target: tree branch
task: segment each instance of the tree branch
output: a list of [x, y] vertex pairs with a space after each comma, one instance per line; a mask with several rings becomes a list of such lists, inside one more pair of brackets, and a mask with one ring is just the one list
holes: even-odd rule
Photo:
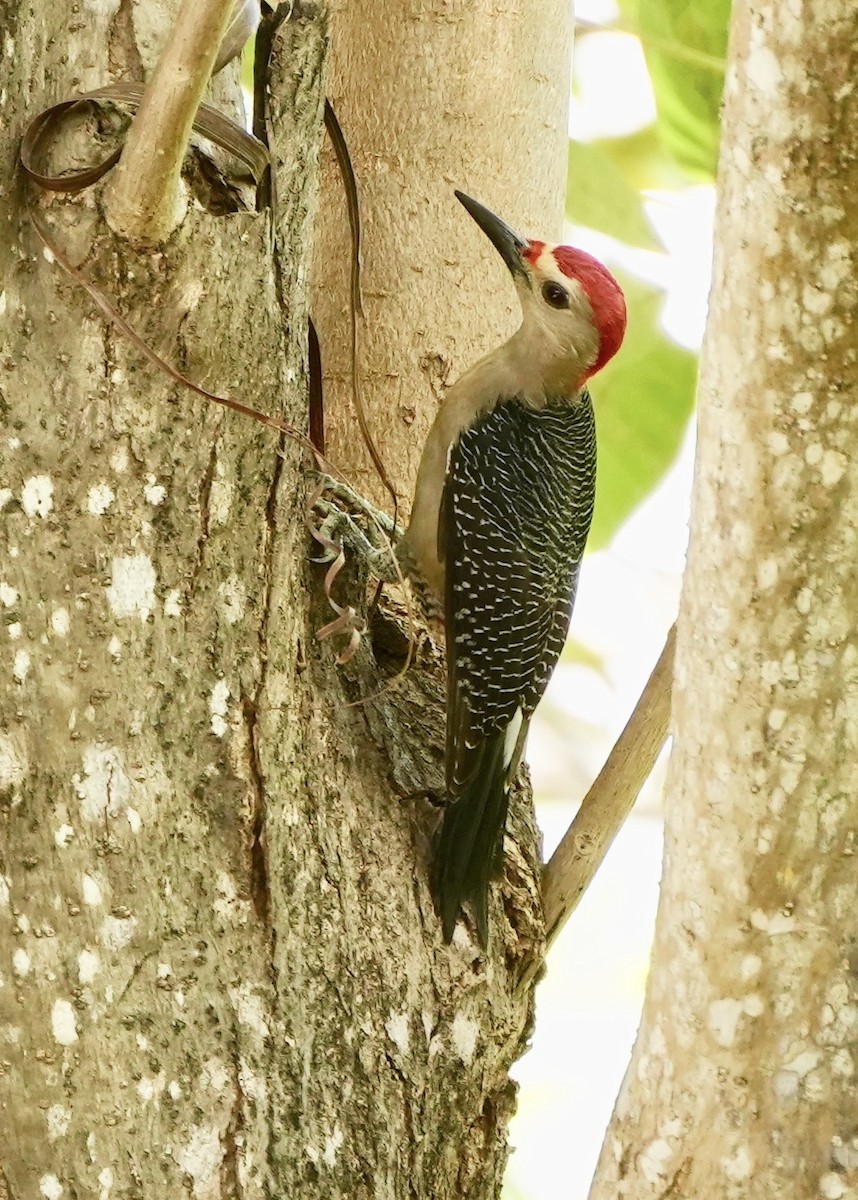
[[141, 105], [132, 124], [119, 163], [105, 192], [105, 215], [111, 227], [127, 239], [137, 241], [163, 241], [182, 220], [184, 205], [179, 189], [181, 169], [193, 123], [233, 9], [233, 0], [184, 0], [175, 24], [146, 89]]
[[546, 927], [546, 946], [551, 945], [592, 880], [614, 838], [626, 819], [668, 736], [669, 728], [676, 624], [670, 630], [658, 661], [633, 712], [598, 776], [585, 797], [579, 811], [545, 868], [543, 876], [543, 899]]

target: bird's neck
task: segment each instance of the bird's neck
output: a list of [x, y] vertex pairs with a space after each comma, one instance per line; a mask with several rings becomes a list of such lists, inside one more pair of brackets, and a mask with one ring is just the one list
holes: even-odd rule
[[577, 354], [571, 353], [547, 338], [535, 338], [522, 326], [496, 353], [503, 362], [503, 369], [509, 379], [514, 382], [515, 391], [532, 407], [541, 408], [549, 401], [568, 400], [572, 403], [579, 398], [586, 381], [586, 364]]

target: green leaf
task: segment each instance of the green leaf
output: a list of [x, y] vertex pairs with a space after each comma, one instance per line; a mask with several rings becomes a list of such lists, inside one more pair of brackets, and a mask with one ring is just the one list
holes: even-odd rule
[[605, 143], [594, 142], [586, 143], [570, 141], [568, 159], [567, 214], [570, 221], [596, 229], [628, 244], [649, 249], [661, 249], [661, 245], [655, 235], [643, 208], [642, 195], [627, 179], [605, 149]]
[[591, 551], [605, 546], [625, 519], [656, 486], [676, 458], [694, 403], [697, 357], [673, 343], [657, 326], [663, 294], [649, 285], [627, 278], [621, 278], [628, 305], [629, 323], [622, 350], [594, 380], [593, 389], [598, 438], [598, 470], [596, 505], [588, 547]]
[[607, 679], [607, 671], [604, 657], [571, 634], [567, 638], [560, 656], [559, 663], [566, 665], [574, 665], [588, 668], [600, 675], [603, 679]]
[[629, 186], [639, 191], [650, 190], [680, 190], [688, 185], [688, 178], [682, 171], [673, 156], [667, 151], [659, 134], [657, 124], [653, 123], [645, 128], [623, 137], [601, 139], [593, 143], [623, 176]]
[[715, 176], [720, 138], [720, 107], [723, 88], [731, 0], [637, 0], [638, 28], [649, 68], [655, 94], [661, 136], [681, 166], [694, 177], [709, 179]]

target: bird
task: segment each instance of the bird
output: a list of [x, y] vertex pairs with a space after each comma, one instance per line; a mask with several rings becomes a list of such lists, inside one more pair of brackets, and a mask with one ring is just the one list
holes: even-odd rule
[[510, 338], [476, 363], [450, 388], [439, 409], [422, 452], [409, 525], [396, 551], [402, 563], [435, 597], [443, 612], [448, 670], [445, 753], [446, 799], [431, 870], [431, 886], [446, 943], [469, 905], [481, 947], [489, 946], [489, 887], [500, 872], [510, 789], [523, 754], [529, 725], [561, 653], [569, 626], [595, 498], [596, 429], [588, 382], [617, 353], [624, 338], [627, 316], [623, 291], [611, 272], [593, 256], [578, 248], [525, 238], [482, 204], [457, 190], [454, 194], [497, 251], [511, 274], [522, 311], [521, 325]]

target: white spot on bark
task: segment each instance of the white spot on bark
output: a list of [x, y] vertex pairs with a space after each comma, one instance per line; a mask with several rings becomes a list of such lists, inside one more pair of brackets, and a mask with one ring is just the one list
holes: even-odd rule
[[167, 1091], [171, 1099], [175, 1101], [179, 1099], [182, 1093], [182, 1089], [179, 1083], [175, 1080], [171, 1080], [167, 1086]]
[[708, 1026], [714, 1037], [717, 1044], [723, 1047], [731, 1046], [735, 1038], [737, 1023], [742, 1011], [742, 1005], [740, 1001], [729, 998], [712, 1001], [708, 1009]]
[[802, 391], [794, 395], [791, 404], [792, 409], [798, 414], [805, 415], [809, 412], [813, 405], [814, 398], [812, 393], [807, 391]]
[[179, 1150], [178, 1161], [181, 1168], [193, 1180], [193, 1195], [203, 1197], [219, 1195], [218, 1174], [223, 1155], [219, 1132], [215, 1126], [191, 1126], [188, 1144]]
[[224, 525], [229, 519], [234, 490], [233, 482], [223, 478], [223, 468], [219, 462], [216, 469], [216, 476], [213, 480], [210, 489], [209, 506], [210, 520], [213, 525]]
[[68, 1046], [76, 1042], [78, 1038], [75, 1013], [73, 1007], [69, 1001], [62, 999], [57, 999], [53, 1005], [51, 1015], [51, 1024], [54, 1038], [60, 1045]]
[[461, 1013], [457, 1013], [453, 1020], [451, 1027], [451, 1039], [454, 1052], [459, 1059], [468, 1067], [474, 1057], [479, 1029], [477, 1022]]
[[60, 1200], [64, 1193], [64, 1189], [56, 1176], [52, 1174], [44, 1174], [39, 1181], [39, 1189], [42, 1196], [47, 1200]]
[[8, 909], [10, 904], [9, 878], [4, 875], [0, 874], [0, 908]]
[[814, 315], [819, 316], [829, 311], [833, 303], [833, 296], [809, 283], [802, 288], [802, 304], [806, 311]]
[[145, 501], [152, 506], [159, 506], [163, 501], [166, 495], [166, 488], [156, 482], [156, 477], [151, 474], [147, 476], [147, 481], [143, 489]]
[[102, 482], [90, 487], [87, 496], [87, 511], [94, 516], [101, 516], [107, 511], [114, 501], [115, 493], [108, 483]]
[[466, 925], [462, 922], [458, 922], [454, 930], [452, 941], [453, 945], [463, 950], [473, 952], [475, 944], [468, 931]]
[[18, 640], [21, 636], [23, 631], [20, 622], [12, 622], [7, 627], [7, 632], [10, 640]]
[[793, 1072], [785, 1070], [779, 1070], [773, 1077], [773, 1087], [778, 1100], [784, 1103], [792, 1101], [797, 1097], [800, 1083], [799, 1077]]
[[57, 847], [62, 849], [67, 846], [74, 835], [74, 831], [73, 827], [67, 824], [63, 824], [54, 832], [54, 840]]
[[746, 1147], [740, 1146], [731, 1155], [721, 1158], [720, 1164], [725, 1175], [733, 1182], [738, 1182], [749, 1177], [753, 1166], [753, 1162]]
[[803, 615], [807, 615], [810, 612], [813, 605], [813, 593], [812, 589], [808, 587], [803, 587], [798, 593], [796, 597], [795, 604], [797, 611]]
[[822, 287], [829, 293], [834, 293], [840, 284], [844, 282], [853, 274], [852, 249], [849, 242], [841, 238], [833, 241], [826, 250], [826, 260], [821, 263], [818, 269], [818, 276]]
[[761, 1015], [764, 1010], [764, 1003], [760, 995], [756, 993], [752, 993], [744, 998], [742, 1005], [743, 1012], [750, 1017], [756, 1017]]
[[[254, 1100], [261, 1106], [265, 1103], [267, 1095], [267, 1085], [264, 1077], [253, 1071], [243, 1059], [239, 1059], [239, 1069], [238, 1074], [240, 1086], [243, 1093]], [[343, 1099], [347, 1098], [345, 1088]]]
[[219, 871], [216, 881], [216, 887], [217, 895], [213, 902], [213, 910], [223, 919], [241, 925], [247, 924], [250, 914], [250, 903], [239, 898], [236, 885], [232, 877], [226, 871]]
[[47, 1134], [49, 1142], [65, 1136], [70, 1123], [72, 1114], [70, 1110], [59, 1104], [53, 1104], [46, 1111]]
[[787, 713], [784, 709], [775, 708], [770, 711], [768, 715], [767, 722], [768, 726], [772, 731], [777, 732], [781, 730], [786, 722]]
[[114, 1181], [114, 1176], [111, 1168], [108, 1166], [101, 1170], [98, 1176], [98, 1180], [101, 1188], [100, 1193], [99, 1200], [108, 1200], [110, 1190]]
[[833, 1074], [842, 1077], [851, 1077], [854, 1073], [855, 1068], [853, 1059], [851, 1053], [845, 1048], [839, 1048], [832, 1057], [831, 1069]]
[[106, 590], [107, 601], [116, 619], [138, 616], [144, 623], [154, 608], [155, 598], [156, 572], [148, 555], [139, 554], [130, 556], [119, 556], [114, 559], [112, 565], [112, 583]]
[[750, 920], [753, 927], [772, 936], [793, 932], [797, 926], [794, 916], [780, 912], [770, 915], [760, 910], [753, 910]]
[[18, 599], [19, 595], [18, 591], [13, 587], [4, 581], [0, 581], [0, 604], [7, 608], [12, 607]]
[[164, 1089], [166, 1080], [163, 1070], [153, 1077], [144, 1076], [137, 1083], [137, 1092], [144, 1105], [153, 1103], [157, 1106]]
[[790, 1061], [784, 1064], [784, 1069], [802, 1078], [806, 1075], [818, 1065], [821, 1056], [818, 1051], [811, 1049], [805, 1049], [799, 1053]]
[[77, 963], [79, 981], [81, 985], [87, 985], [93, 982], [100, 969], [100, 960], [98, 954], [88, 949], [84, 949], [78, 954]]
[[21, 649], [15, 652], [13, 663], [13, 677], [20, 683], [24, 683], [28, 675], [31, 663], [30, 653], [25, 649]]
[[53, 632], [58, 636], [65, 637], [69, 633], [70, 627], [70, 618], [68, 610], [62, 606], [53, 611], [50, 621]]
[[142, 820], [137, 810], [129, 806], [126, 810], [126, 817], [132, 832], [135, 834], [139, 833], [142, 826]]
[[216, 1093], [222, 1093], [230, 1083], [231, 1076], [227, 1067], [223, 1061], [214, 1057], [207, 1060], [203, 1065], [200, 1075], [200, 1085], [203, 1090]]
[[178, 589], [172, 589], [168, 594], [164, 602], [164, 615], [170, 617], [177, 617], [181, 616], [181, 598]]
[[29, 953], [24, 949], [18, 946], [12, 954], [12, 964], [15, 975], [21, 978], [25, 977], [30, 973], [31, 967], [31, 959]]
[[234, 625], [244, 617], [246, 605], [246, 592], [243, 582], [233, 573], [218, 588], [218, 594], [221, 604], [221, 611], [225, 620], [228, 625]]
[[259, 1036], [264, 1038], [268, 1036], [269, 1030], [262, 1002], [259, 996], [255, 994], [251, 983], [244, 983], [238, 988], [230, 989], [230, 997], [235, 1007], [237, 1018], [240, 1023], [253, 1029]]
[[333, 1167], [335, 1163], [337, 1154], [343, 1143], [344, 1137], [341, 1129], [339, 1125], [335, 1125], [333, 1132], [326, 1140], [323, 1156], [325, 1162], [328, 1167]]
[[122, 644], [119, 638], [114, 634], [110, 639], [107, 647], [108, 651], [113, 658], [117, 659], [121, 656], [122, 648]]
[[45, 475], [31, 476], [25, 483], [22, 490], [21, 505], [26, 515], [30, 518], [37, 516], [44, 520], [53, 508], [53, 483], [49, 476]]
[[84, 903], [90, 906], [97, 906], [101, 904], [103, 899], [101, 887], [96, 879], [91, 874], [84, 872], [81, 878], [81, 890]]
[[806, 447], [804, 455], [805, 462], [811, 466], [816, 466], [820, 464], [823, 458], [824, 451], [822, 445], [818, 443], [811, 443]]
[[846, 1195], [846, 1188], [842, 1178], [837, 1172], [827, 1172], [819, 1179], [819, 1187], [820, 1195], [826, 1200], [840, 1200]]
[[115, 747], [92, 744], [86, 747], [83, 753], [83, 777], [75, 773], [72, 780], [80, 803], [81, 815], [86, 822], [103, 821], [108, 816], [116, 816], [129, 801], [131, 786], [120, 751]]
[[660, 1138], [652, 1141], [641, 1151], [638, 1161], [641, 1171], [648, 1182], [655, 1183], [667, 1173], [665, 1164], [673, 1152], [669, 1144], [666, 1140]]
[[128, 453], [126, 447], [120, 446], [114, 452], [111, 456], [110, 463], [113, 470], [117, 473], [123, 473], [127, 470], [128, 464]]
[[19, 786], [25, 777], [28, 768], [13, 740], [8, 734], [0, 731], [0, 789], [5, 791]]
[[100, 936], [103, 945], [108, 949], [116, 951], [125, 947], [131, 940], [138, 923], [136, 918], [132, 916], [118, 918], [108, 914], [102, 923]]
[[391, 1012], [385, 1024], [385, 1029], [389, 1037], [403, 1056], [408, 1054], [410, 1041], [410, 1029], [408, 1013], [404, 1011], [399, 1013]]
[[823, 486], [831, 487], [838, 483], [845, 473], [847, 462], [846, 458], [841, 452], [833, 450], [826, 450], [823, 456], [820, 475]]
[[216, 683], [212, 689], [209, 701], [209, 708], [211, 715], [211, 732], [218, 737], [223, 737], [227, 731], [228, 727], [226, 720], [230, 690], [225, 680], [221, 679]]

